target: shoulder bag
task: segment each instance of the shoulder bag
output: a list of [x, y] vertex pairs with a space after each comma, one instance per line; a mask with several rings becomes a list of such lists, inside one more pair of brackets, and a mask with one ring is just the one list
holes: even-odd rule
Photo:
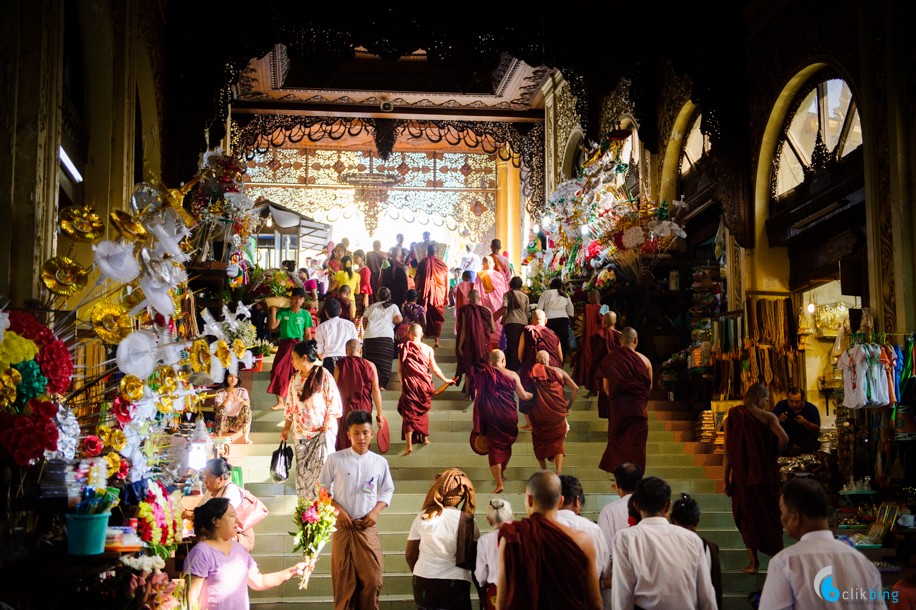
[[270, 470], [271, 478], [276, 482], [282, 482], [288, 479], [294, 453], [292, 447], [289, 447], [285, 441], [281, 441], [278, 449], [273, 451], [270, 464]]

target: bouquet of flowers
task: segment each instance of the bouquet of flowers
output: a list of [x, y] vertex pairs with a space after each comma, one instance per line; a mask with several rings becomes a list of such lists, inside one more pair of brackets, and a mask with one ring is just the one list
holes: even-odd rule
[[294, 521], [297, 531], [289, 533], [293, 536], [294, 544], [293, 552], [302, 552], [304, 561], [307, 565], [300, 582], [299, 589], [307, 589], [309, 580], [321, 551], [336, 530], [335, 525], [337, 520], [338, 510], [331, 504], [331, 497], [323, 486], [318, 485], [318, 498], [310, 502], [300, 498], [294, 515]]
[[165, 488], [159, 481], [149, 480], [148, 485], [148, 490], [145, 501], [139, 502], [138, 520], [138, 534], [143, 541], [147, 542], [151, 551], [160, 557], [168, 558], [177, 546], [181, 539], [181, 532], [180, 511], [173, 506]]
[[270, 354], [274, 346], [272, 342], [262, 339], [257, 339], [251, 347], [252, 352], [257, 356], [264, 357]]

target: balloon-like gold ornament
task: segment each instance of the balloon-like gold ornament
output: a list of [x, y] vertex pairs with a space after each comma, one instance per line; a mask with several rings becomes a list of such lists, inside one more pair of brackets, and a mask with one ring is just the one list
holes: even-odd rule
[[58, 256], [52, 258], [45, 262], [41, 269], [41, 280], [50, 292], [60, 296], [69, 296], [86, 287], [88, 279], [88, 270], [68, 257]]
[[99, 338], [109, 344], [118, 344], [133, 331], [132, 319], [122, 304], [109, 301], [102, 301], [93, 307], [90, 316], [93, 329]]
[[104, 226], [98, 214], [89, 206], [71, 206], [61, 211], [59, 224], [62, 231], [73, 240], [83, 242], [92, 242], [104, 235]]
[[191, 369], [195, 372], [206, 372], [210, 370], [211, 356], [209, 349], [209, 345], [203, 340], [198, 340], [193, 343], [190, 352]]
[[216, 348], [216, 355], [223, 367], [228, 368], [231, 363], [231, 352], [228, 343], [224, 340], [218, 340]]
[[178, 381], [176, 371], [171, 366], [163, 365], [158, 368], [158, 373], [160, 386], [160, 390], [170, 394], [178, 390]]
[[146, 238], [148, 234], [144, 227], [130, 214], [123, 210], [115, 210], [110, 213], [109, 218], [110, 222], [116, 229], [123, 239], [130, 242], [138, 241]]
[[232, 344], [232, 350], [235, 354], [238, 359], [242, 359], [244, 356], [246, 351], [246, 347], [240, 339], [236, 338]]
[[120, 382], [120, 393], [125, 399], [131, 402], [135, 402], [143, 397], [144, 389], [144, 383], [137, 377], [133, 375], [125, 375]]

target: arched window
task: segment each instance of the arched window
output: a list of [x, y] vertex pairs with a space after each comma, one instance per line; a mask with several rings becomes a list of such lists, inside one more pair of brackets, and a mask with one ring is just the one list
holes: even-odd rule
[[680, 172], [681, 176], [687, 176], [696, 168], [702, 157], [710, 151], [710, 145], [709, 138], [700, 131], [701, 115], [702, 114], [698, 113], [692, 123], [682, 151], [680, 166]]
[[862, 143], [862, 130], [856, 102], [846, 82], [837, 78], [821, 79], [802, 91], [797, 108], [787, 121], [777, 152], [778, 163], [773, 188], [773, 195], [778, 200], [800, 185], [805, 179], [830, 162], [842, 159], [857, 149]]

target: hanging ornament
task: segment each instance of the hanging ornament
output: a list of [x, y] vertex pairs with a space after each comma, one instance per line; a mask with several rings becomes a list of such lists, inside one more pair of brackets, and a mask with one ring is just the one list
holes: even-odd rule
[[41, 280], [49, 291], [59, 296], [69, 297], [86, 286], [88, 278], [88, 270], [66, 256], [56, 256], [45, 262], [41, 269]]
[[99, 338], [109, 344], [118, 344], [131, 333], [133, 329], [132, 320], [125, 308], [120, 304], [108, 301], [102, 301], [93, 307], [90, 316], [93, 329]]
[[216, 355], [219, 360], [221, 365], [225, 368], [229, 367], [231, 363], [231, 358], [232, 354], [228, 344], [225, 340], [220, 340], [216, 342], [214, 354]]
[[133, 253], [133, 247], [127, 242], [103, 241], [92, 246], [94, 253], [94, 262], [104, 277], [122, 283], [128, 283], [137, 278], [140, 272], [139, 265]]
[[109, 214], [109, 220], [124, 240], [131, 242], [139, 241], [147, 237], [147, 233], [145, 229], [132, 215], [125, 211], [121, 210], [115, 210]]
[[121, 379], [120, 386], [120, 393], [122, 398], [128, 402], [134, 402], [139, 400], [143, 397], [144, 391], [144, 384], [139, 378], [133, 375], [126, 375]]
[[176, 392], [178, 388], [178, 380], [175, 370], [170, 366], [161, 366], [157, 369], [159, 377], [160, 389], [169, 394]]
[[203, 340], [199, 340], [194, 342], [190, 350], [190, 357], [191, 367], [194, 372], [206, 372], [210, 370], [211, 353], [209, 345]]
[[104, 225], [100, 218], [90, 206], [71, 206], [61, 211], [59, 224], [62, 231], [71, 239], [82, 242], [92, 242], [104, 235]]
[[238, 359], [242, 359], [244, 356], [246, 351], [246, 347], [241, 340], [237, 338], [233, 341], [232, 346], [232, 350]]

